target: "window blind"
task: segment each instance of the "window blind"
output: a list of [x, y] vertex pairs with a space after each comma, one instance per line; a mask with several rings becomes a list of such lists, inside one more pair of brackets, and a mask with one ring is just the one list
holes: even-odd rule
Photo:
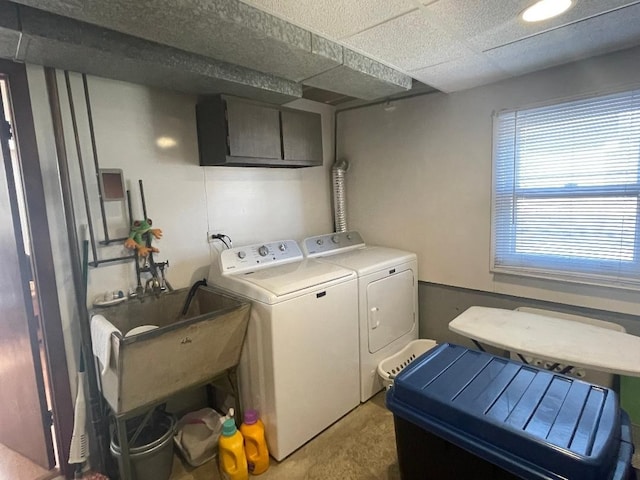
[[494, 118], [494, 130], [492, 236], [492, 271], [564, 279], [575, 281], [608, 285], [640, 287], [640, 90], [530, 109], [498, 113]]

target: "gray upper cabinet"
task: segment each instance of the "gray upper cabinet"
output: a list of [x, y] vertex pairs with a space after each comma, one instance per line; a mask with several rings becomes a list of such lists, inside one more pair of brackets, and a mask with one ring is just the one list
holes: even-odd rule
[[320, 115], [302, 111], [282, 110], [281, 115], [283, 147], [283, 156], [285, 161], [306, 161], [314, 165], [322, 165], [322, 128]]
[[232, 101], [226, 101], [228, 139], [229, 137], [229, 155], [235, 157], [245, 157], [281, 160], [281, 152], [279, 111], [275, 108], [266, 107], [258, 104]]
[[198, 103], [196, 107], [200, 164], [204, 166], [254, 166], [277, 167], [302, 167], [322, 165], [322, 133], [321, 116], [315, 113], [296, 110], [239, 98], [222, 95], [208, 98]]

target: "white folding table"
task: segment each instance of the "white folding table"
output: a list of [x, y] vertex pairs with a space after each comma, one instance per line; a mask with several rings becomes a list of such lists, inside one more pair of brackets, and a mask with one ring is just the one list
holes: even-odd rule
[[542, 357], [558, 364], [567, 365], [563, 370], [564, 373], [575, 367], [581, 367], [621, 375], [640, 377], [640, 337], [629, 334], [575, 321], [519, 311], [473, 306], [449, 323], [450, 330], [478, 342], [518, 353], [524, 356]]

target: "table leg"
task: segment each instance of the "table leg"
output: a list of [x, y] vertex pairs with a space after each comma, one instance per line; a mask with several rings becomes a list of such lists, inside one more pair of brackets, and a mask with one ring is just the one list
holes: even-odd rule
[[474, 339], [472, 339], [472, 342], [475, 344], [479, 351], [484, 352], [485, 352], [485, 349], [483, 348], [479, 342]]

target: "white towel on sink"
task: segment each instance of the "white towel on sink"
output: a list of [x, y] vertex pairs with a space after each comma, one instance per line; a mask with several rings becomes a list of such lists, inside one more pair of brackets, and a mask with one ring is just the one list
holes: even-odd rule
[[102, 315], [93, 315], [90, 324], [91, 336], [93, 353], [98, 359], [102, 368], [101, 373], [105, 374], [109, 366], [111, 351], [111, 334], [115, 332], [121, 333], [120, 330], [111, 323]]

